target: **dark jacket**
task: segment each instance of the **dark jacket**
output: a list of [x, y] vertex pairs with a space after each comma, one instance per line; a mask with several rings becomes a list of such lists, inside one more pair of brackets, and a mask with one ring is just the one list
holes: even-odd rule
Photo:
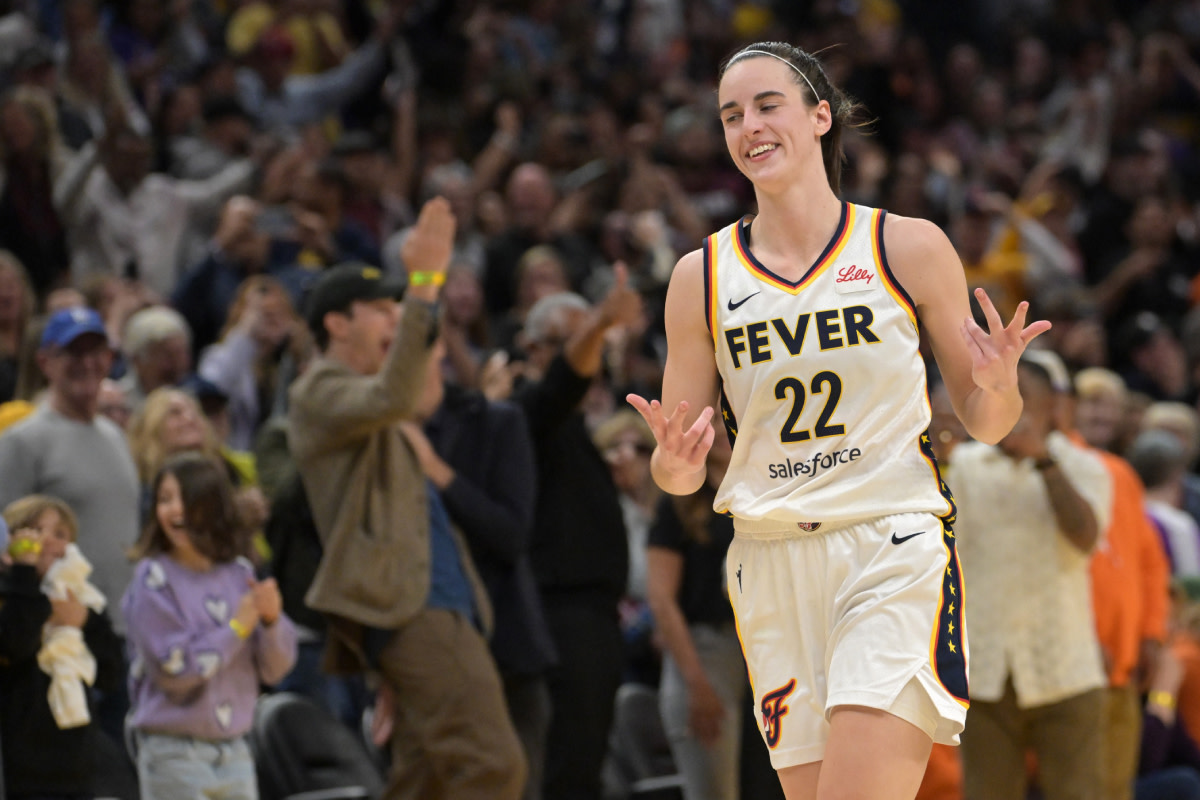
[[616, 603], [625, 591], [629, 561], [627, 536], [618, 494], [607, 464], [592, 442], [579, 407], [591, 380], [575, 373], [561, 355], [552, 362], [542, 380], [520, 386], [513, 396], [525, 413], [535, 447], [539, 490], [531, 553], [537, 577], [547, 608], [560, 597], [570, 596], [576, 602], [587, 599], [616, 611]]
[[[19, 564], [0, 571], [0, 739], [6, 788], [10, 796], [82, 794], [92, 793], [97, 772], [94, 756], [104, 735], [98, 725], [94, 703], [90, 708], [92, 720], [88, 725], [60, 730], [51, 712], [47, 697], [51, 679], [36, 663], [42, 639], [42, 628], [51, 615], [51, 603], [40, 589], [35, 567]], [[106, 614], [90, 612], [83, 629], [84, 641], [97, 663], [96, 689], [109, 692], [119, 689], [125, 675], [120, 642]]]
[[298, 473], [293, 469], [289, 478], [285, 479], [271, 503], [269, 517], [264, 529], [264, 535], [271, 552], [270, 573], [277, 581], [284, 611], [294, 622], [318, 633], [324, 633], [326, 629], [326, 617], [306, 605], [304, 598], [319, 567], [322, 555], [322, 546], [303, 483]]
[[456, 478], [442, 493], [451, 518], [465, 535], [478, 570], [491, 598], [495, 621], [491, 649], [502, 673], [538, 675], [555, 662], [557, 656], [546, 622], [529, 555], [536, 496], [536, 470], [532, 445], [521, 409], [507, 402], [489, 402], [480, 394], [447, 385], [445, 401], [425, 428], [434, 448], [455, 470]]

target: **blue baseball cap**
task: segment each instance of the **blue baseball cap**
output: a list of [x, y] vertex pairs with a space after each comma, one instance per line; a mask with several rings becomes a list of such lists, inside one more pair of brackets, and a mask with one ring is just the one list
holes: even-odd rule
[[96, 311], [89, 308], [76, 307], [57, 311], [47, 321], [41, 340], [41, 347], [65, 347], [79, 337], [86, 334], [97, 334], [107, 339], [107, 332], [102, 319]]

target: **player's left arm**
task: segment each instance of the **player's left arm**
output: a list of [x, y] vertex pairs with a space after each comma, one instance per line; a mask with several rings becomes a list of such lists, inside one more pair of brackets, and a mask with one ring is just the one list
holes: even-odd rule
[[916, 305], [917, 313], [947, 387], [955, 412], [973, 438], [994, 445], [1010, 431], [1022, 413], [1022, 402], [1017, 386], [1016, 364], [1027, 344], [1050, 327], [1050, 322], [1038, 321], [1025, 326], [1026, 303], [1022, 303], [1006, 327], [986, 294], [980, 288], [974, 293], [987, 318], [988, 330], [983, 329], [973, 320], [964, 270], [955, 249], [940, 228], [926, 220], [888, 215], [885, 221], [883, 239], [890, 269]]

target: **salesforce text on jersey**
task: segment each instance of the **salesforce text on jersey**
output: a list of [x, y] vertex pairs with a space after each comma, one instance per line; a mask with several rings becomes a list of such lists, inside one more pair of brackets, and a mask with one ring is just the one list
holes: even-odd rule
[[817, 453], [805, 460], [791, 461], [768, 465], [768, 477], [772, 479], [790, 479], [803, 476], [815, 476], [819, 471], [832, 469], [841, 464], [850, 463], [859, 459], [863, 452], [858, 448], [849, 448], [826, 454]]

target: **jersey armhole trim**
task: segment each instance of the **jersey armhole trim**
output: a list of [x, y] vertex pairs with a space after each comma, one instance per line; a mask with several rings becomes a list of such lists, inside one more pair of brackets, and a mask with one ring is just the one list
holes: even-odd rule
[[717, 251], [716, 233], [706, 237], [702, 244], [703, 262], [703, 279], [706, 323], [713, 340], [714, 350], [718, 347], [717, 335], [718, 305], [716, 250]]
[[878, 271], [888, 292], [905, 311], [908, 316], [915, 330], [920, 334], [920, 327], [915, 305], [911, 298], [897, 279], [890, 267], [887, 258], [883, 235], [885, 218], [888, 212], [881, 209], [875, 209], [871, 236], [873, 253]]

